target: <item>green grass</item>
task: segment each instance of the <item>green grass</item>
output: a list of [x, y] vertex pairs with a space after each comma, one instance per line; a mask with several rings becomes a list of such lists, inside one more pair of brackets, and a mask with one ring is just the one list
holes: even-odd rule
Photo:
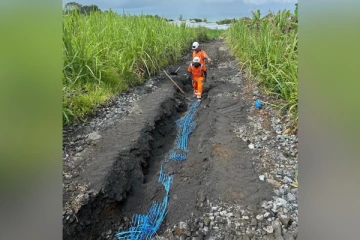
[[223, 37], [225, 33], [225, 30], [221, 29], [207, 29], [206, 34], [208, 39], [213, 39], [221, 37]]
[[84, 120], [100, 106], [108, 101], [117, 94], [143, 82], [145, 77], [155, 74], [168, 64], [178, 61], [183, 51], [189, 49], [193, 41], [203, 41], [209, 39], [206, 28], [194, 28], [186, 27], [184, 23], [180, 26], [167, 23], [165, 19], [143, 15], [139, 16], [121, 15], [110, 11], [105, 13], [93, 12], [88, 16], [80, 15], [75, 12], [63, 16], [63, 122], [65, 126], [77, 121]]
[[241, 19], [232, 24], [226, 32], [226, 40], [232, 52], [239, 60], [243, 65], [249, 74], [259, 81], [264, 86], [267, 91], [285, 102], [279, 105], [280, 110], [286, 110], [297, 123], [298, 84], [298, 52], [297, 48], [298, 40], [297, 9], [293, 15], [290, 11], [281, 11], [276, 14], [271, 13], [260, 19], [260, 11], [254, 12], [252, 19]]

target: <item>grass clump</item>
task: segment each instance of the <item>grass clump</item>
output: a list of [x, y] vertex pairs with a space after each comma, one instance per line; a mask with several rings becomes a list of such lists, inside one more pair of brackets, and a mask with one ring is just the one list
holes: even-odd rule
[[297, 123], [298, 85], [298, 51], [297, 47], [298, 41], [297, 6], [294, 14], [287, 10], [279, 11], [276, 15], [272, 12], [262, 18], [260, 16], [260, 11], [253, 12], [253, 17], [241, 19], [230, 25], [226, 33], [226, 40], [229, 45], [232, 52], [246, 68], [249, 74], [256, 77], [268, 91], [279, 99], [286, 100], [279, 106], [281, 110], [286, 110]]
[[178, 61], [183, 50], [188, 49], [193, 41], [204, 41], [209, 38], [204, 27], [198, 29], [187, 27], [183, 23], [179, 26], [167, 23], [166, 19], [146, 16], [147, 15], [133, 16], [124, 14], [120, 15], [111, 11], [107, 12], [92, 12], [88, 15], [81, 15], [76, 10], [63, 16], [63, 116], [63, 125], [69, 125], [75, 120], [83, 120], [90, 114], [94, 113], [97, 107], [105, 103], [121, 91], [125, 91], [135, 85], [143, 83], [145, 77], [155, 74], [168, 64]]

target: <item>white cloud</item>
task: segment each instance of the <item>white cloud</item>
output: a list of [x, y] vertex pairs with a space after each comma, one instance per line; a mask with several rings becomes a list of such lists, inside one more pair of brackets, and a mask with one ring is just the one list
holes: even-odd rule
[[288, 3], [289, 4], [293, 4], [298, 2], [298, 0], [242, 0], [245, 4], [252, 5], [259, 5], [271, 3], [279, 3], [284, 4]]

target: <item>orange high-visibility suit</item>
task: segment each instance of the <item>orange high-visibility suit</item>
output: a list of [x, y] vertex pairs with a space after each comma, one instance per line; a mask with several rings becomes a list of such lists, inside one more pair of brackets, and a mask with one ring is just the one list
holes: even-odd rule
[[196, 98], [201, 98], [202, 93], [203, 89], [203, 84], [205, 77], [204, 78], [204, 73], [206, 70], [206, 66], [202, 65], [204, 64], [196, 63], [191, 63], [188, 67], [188, 71], [191, 75], [192, 83], [193, 89], [194, 87], [194, 94], [198, 97]]
[[[199, 51], [194, 50], [192, 56], [193, 58], [198, 57], [200, 58], [200, 63], [204, 66], [206, 67], [205, 62], [205, 58], [209, 59], [209, 58], [205, 51], [203, 50], [197, 50]], [[207, 76], [207, 72], [205, 69], [204, 73], [205, 79], [205, 81]]]
[[205, 67], [205, 58], [209, 58], [208, 57], [205, 51], [203, 50], [199, 50], [197, 53], [196, 50], [194, 50], [193, 53], [193, 58], [198, 57], [200, 58], [200, 63], [204, 65]]

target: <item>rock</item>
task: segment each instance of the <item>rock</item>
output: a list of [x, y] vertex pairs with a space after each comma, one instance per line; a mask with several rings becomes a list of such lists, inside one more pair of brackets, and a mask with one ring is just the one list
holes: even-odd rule
[[296, 198], [292, 193], [288, 193], [287, 196], [289, 202], [295, 201], [296, 199]]
[[260, 175], [259, 178], [261, 181], [264, 181], [265, 177], [264, 175]]
[[283, 237], [284, 237], [284, 240], [294, 240], [294, 236], [290, 233], [289, 232], [285, 233]]
[[262, 221], [264, 219], [264, 215], [260, 214], [256, 216], [256, 219], [260, 221]]
[[80, 152], [84, 150], [85, 149], [81, 146], [75, 148], [76, 152]]
[[106, 235], [111, 235], [112, 234], [112, 230], [110, 230], [106, 232]]
[[279, 188], [279, 192], [283, 195], [285, 194], [286, 190], [285, 191], [284, 186], [282, 186]]
[[292, 179], [286, 176], [283, 178], [283, 182], [286, 183], [291, 183], [294, 181]]
[[180, 222], [179, 224], [179, 228], [182, 229], [186, 229], [187, 225], [185, 222]]
[[277, 209], [278, 207], [285, 206], [287, 205], [287, 201], [285, 199], [281, 198], [277, 198], [274, 203], [274, 208]]
[[93, 132], [88, 135], [88, 140], [91, 141], [95, 141], [100, 139], [101, 138], [103, 137], [97, 132]]
[[264, 228], [265, 231], [270, 234], [274, 232], [274, 230], [272, 226], [266, 226], [268, 227]]
[[222, 211], [221, 213], [220, 211], [220, 216], [224, 216], [222, 217], [226, 216], [227, 212], [226, 211]]
[[250, 143], [252, 144], [250, 144], [247, 146], [251, 149], [254, 149], [254, 144]]
[[250, 226], [257, 226], [257, 220], [256, 219], [252, 219], [250, 223]]
[[283, 240], [281, 229], [281, 223], [278, 221], [274, 221], [272, 225], [273, 229], [274, 229], [275, 237], [276, 240]]

